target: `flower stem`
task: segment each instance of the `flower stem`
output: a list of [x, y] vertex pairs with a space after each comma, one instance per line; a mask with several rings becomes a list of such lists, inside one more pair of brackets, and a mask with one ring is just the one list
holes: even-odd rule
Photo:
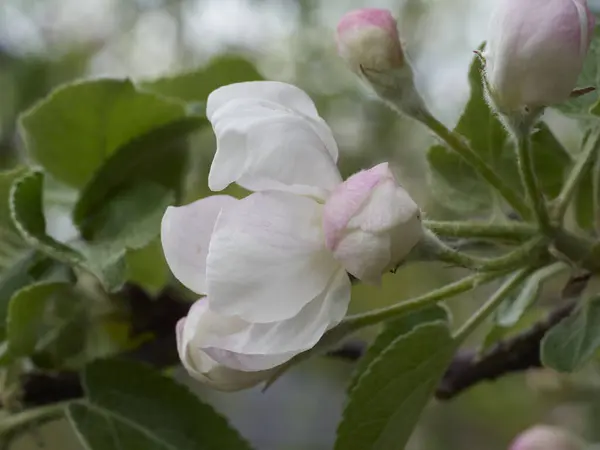
[[600, 127], [589, 138], [585, 149], [578, 157], [575, 165], [572, 169], [559, 195], [555, 201], [553, 215], [556, 220], [562, 222], [569, 204], [579, 185], [586, 174], [590, 169], [597, 157], [600, 146]]
[[526, 264], [542, 256], [546, 246], [546, 238], [539, 236], [533, 238], [528, 241], [514, 250], [495, 258], [482, 258], [469, 255], [456, 250], [445, 244], [430, 231], [426, 231], [424, 236], [415, 249], [416, 259], [421, 258], [427, 260], [436, 260], [466, 268], [479, 271], [493, 271], [511, 269]]
[[473, 314], [453, 336], [459, 346], [492, 312], [493, 312], [512, 291], [517, 286], [522, 283], [532, 270], [531, 268], [525, 268], [516, 272], [507, 280], [503, 284], [481, 308]]
[[461, 136], [450, 130], [429, 113], [420, 116], [422, 123], [425, 125], [447, 144], [453, 150], [470, 165], [491, 185], [496, 189], [519, 215], [524, 218], [529, 218], [531, 214], [527, 205], [516, 191], [506, 184], [486, 162], [469, 146], [465, 142]]
[[425, 227], [437, 234], [448, 237], [463, 238], [481, 238], [500, 239], [512, 241], [522, 241], [535, 236], [537, 229], [529, 224], [518, 222], [511, 222], [504, 224], [493, 224], [482, 222], [435, 221], [426, 220], [423, 223]]
[[513, 128], [516, 140], [516, 148], [520, 175], [528, 199], [534, 212], [536, 220], [541, 231], [547, 235], [552, 235], [552, 228], [548, 211], [543, 194], [539, 186], [534, 167], [531, 151], [531, 142], [530, 135], [531, 127], [527, 126]]
[[507, 271], [501, 271], [472, 275], [464, 278], [460, 280], [429, 292], [421, 296], [392, 305], [388, 307], [378, 309], [364, 313], [347, 317], [339, 326], [343, 328], [346, 334], [368, 326], [372, 326], [384, 321], [392, 319], [412, 311], [420, 309], [426, 306], [434, 304], [446, 299], [468, 291], [487, 283], [504, 275]]

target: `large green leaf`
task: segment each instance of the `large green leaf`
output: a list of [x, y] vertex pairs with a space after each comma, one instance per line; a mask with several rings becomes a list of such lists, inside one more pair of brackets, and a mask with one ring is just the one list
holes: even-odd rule
[[572, 117], [584, 119], [591, 119], [590, 109], [599, 99], [598, 90], [600, 87], [600, 25], [595, 30], [594, 36], [584, 66], [579, 78], [577, 86], [581, 88], [588, 87], [595, 87], [596, 91], [577, 98], [573, 98], [557, 107], [560, 111]]
[[432, 322], [449, 322], [449, 312], [445, 307], [438, 305], [434, 305], [422, 309], [411, 312], [387, 324], [366, 352], [359, 361], [356, 367], [347, 392], [351, 393], [357, 382], [371, 364], [394, 340], [400, 336], [408, 333], [417, 327]]
[[595, 296], [589, 300], [577, 310], [550, 330], [545, 336], [542, 342], [541, 353], [541, 359], [544, 366], [562, 372], [571, 372], [576, 370], [591, 359], [600, 346], [600, 296]]
[[170, 123], [186, 116], [185, 108], [183, 104], [146, 92], [139, 92], [130, 80], [99, 79], [73, 83], [60, 87], [25, 113], [21, 118], [20, 125], [29, 154], [58, 180], [74, 187], [83, 187], [92, 177], [95, 171], [118, 149], [133, 139], [156, 128]]
[[102, 360], [90, 364], [84, 371], [83, 378], [87, 401], [69, 406], [69, 418], [84, 446], [90, 450], [246, 450], [251, 448], [210, 406], [204, 404], [181, 385], [144, 365], [131, 362]]
[[447, 324], [440, 322], [434, 322], [417, 327], [407, 334], [400, 335], [375, 359], [367, 370], [360, 378], [350, 397], [342, 418], [335, 447], [336, 450], [399, 450], [404, 448], [411, 435], [420, 415], [430, 398], [454, 353], [456, 345], [451, 336]]
[[141, 83], [141, 87], [156, 93], [188, 102], [205, 102], [210, 92], [221, 86], [238, 82], [259, 80], [263, 78], [256, 69], [254, 65], [245, 59], [237, 56], [225, 55], [212, 60], [206, 66], [195, 71], [157, 80]]
[[208, 124], [206, 118], [190, 117], [180, 119], [152, 130], [131, 140], [106, 160], [83, 190], [74, 210], [74, 219], [86, 238], [93, 239], [102, 223], [97, 219], [109, 206], [116, 214], [124, 216], [124, 220], [134, 222], [136, 218], [126, 205], [107, 204], [114, 203], [115, 198], [122, 194], [122, 190], [134, 188], [136, 183], [152, 182], [177, 195], [182, 185], [187, 158], [187, 138], [191, 133]]

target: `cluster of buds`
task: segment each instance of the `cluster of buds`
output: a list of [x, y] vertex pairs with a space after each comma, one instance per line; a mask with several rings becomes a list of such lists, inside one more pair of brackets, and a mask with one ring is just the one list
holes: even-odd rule
[[[500, 113], [508, 115], [541, 110], [545, 107], [566, 101], [575, 87], [591, 42], [595, 21], [588, 8], [586, 0], [498, 0], [490, 22], [486, 49], [483, 55], [486, 62], [485, 78], [491, 103]], [[412, 70], [402, 48], [395, 21], [389, 11], [381, 9], [362, 9], [346, 14], [340, 21], [337, 32], [338, 52], [354, 72], [359, 74], [382, 98], [409, 115], [414, 116], [415, 110], [423, 106], [413, 82]]]

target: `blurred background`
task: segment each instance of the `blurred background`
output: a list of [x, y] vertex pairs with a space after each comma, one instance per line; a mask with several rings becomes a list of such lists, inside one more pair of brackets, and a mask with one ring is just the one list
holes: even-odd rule
[[[391, 0], [387, 1], [243, 0], [1, 0], [0, 5], [0, 168], [11, 167], [21, 158], [16, 127], [17, 115], [59, 84], [83, 77], [130, 77], [138, 81], [198, 68], [223, 55], [240, 55], [252, 63], [264, 78], [289, 82], [307, 90], [334, 131], [341, 151], [340, 166], [344, 176], [384, 160], [391, 161], [398, 177], [430, 218], [453, 218], [427, 194], [425, 152], [432, 139], [419, 125], [396, 116], [360, 85], [335, 54], [334, 31], [339, 17], [350, 9], [369, 6], [390, 8], [399, 19], [400, 32], [416, 71], [418, 86], [433, 112], [448, 126], [454, 126], [468, 97], [467, 69], [475, 50], [484, 39], [492, 0]], [[447, 403], [431, 403], [410, 445], [410, 450], [504, 449], [516, 432], [541, 421], [566, 427], [592, 440], [600, 438], [600, 393], [595, 385], [595, 366], [569, 379], [546, 371], [509, 377], [493, 384], [484, 384]], [[228, 395], [204, 389], [178, 372], [178, 377], [227, 416], [235, 427], [260, 450], [330, 450], [345, 397], [345, 387], [353, 367], [351, 363], [322, 358], [299, 365], [264, 393], [257, 389]], [[381, 288], [356, 286], [351, 309], [355, 312], [410, 297], [452, 280], [461, 272], [440, 266], [411, 265], [386, 278]], [[45, 442], [47, 449], [80, 449], [66, 424], [52, 424], [18, 442], [17, 449], [30, 450]], [[198, 197], [206, 194], [205, 178], [215, 145], [209, 133], [194, 140], [198, 178]], [[567, 148], [576, 148], [580, 138], [576, 126], [552, 111], [546, 116]], [[459, 323], [486, 292], [479, 291], [452, 301], [455, 323]], [[550, 301], [565, 280], [556, 280], [544, 295]], [[592, 1], [590, 5], [600, 11], [600, 1]]]

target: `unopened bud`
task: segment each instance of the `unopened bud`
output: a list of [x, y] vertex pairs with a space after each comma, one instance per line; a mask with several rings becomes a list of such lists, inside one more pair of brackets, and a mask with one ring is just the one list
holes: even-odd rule
[[588, 8], [586, 0], [498, 0], [490, 22], [490, 34], [484, 54], [486, 62], [486, 75], [491, 98], [496, 108], [502, 113], [507, 115], [539, 109], [567, 100], [576, 86], [592, 38], [595, 20]]
[[538, 425], [520, 434], [512, 443], [509, 450], [583, 450], [585, 447], [585, 443], [575, 436], [559, 428], [546, 425]]
[[363, 281], [374, 283], [378, 283], [385, 271], [395, 267], [404, 260], [423, 235], [423, 230], [420, 220], [420, 210], [407, 192], [398, 184], [386, 163], [382, 163], [368, 170], [362, 171], [352, 176], [336, 188], [325, 204], [323, 219], [326, 246], [350, 274]]
[[414, 85], [412, 70], [405, 57], [398, 34], [397, 24], [390, 11], [384, 9], [366, 8], [349, 12], [341, 18], [337, 28], [337, 40], [338, 52], [354, 72], [366, 81], [382, 99], [398, 110], [410, 116], [418, 118], [422, 116], [425, 109], [423, 102]]
[[398, 35], [396, 21], [388, 10], [372, 8], [366, 8], [348, 12], [340, 21], [337, 28], [337, 43], [339, 53], [353, 69], [359, 73], [363, 70], [371, 70], [380, 72], [403, 67], [404, 63], [404, 56]]

